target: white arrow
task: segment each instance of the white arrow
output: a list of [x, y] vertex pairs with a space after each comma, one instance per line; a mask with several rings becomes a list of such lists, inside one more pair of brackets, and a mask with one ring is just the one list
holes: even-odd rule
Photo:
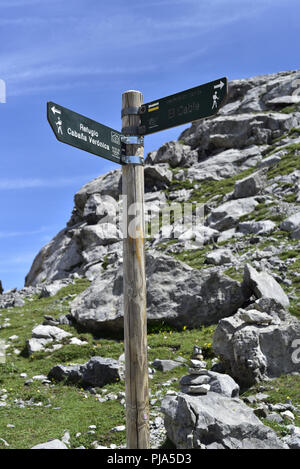
[[214, 86], [215, 89], [219, 89], [217, 88], [221, 89], [225, 86], [224, 82], [220, 81], [220, 83], [219, 84]]
[[55, 107], [54, 105], [51, 109], [54, 115], [57, 113], [57, 114], [61, 114], [61, 111], [55, 108]]

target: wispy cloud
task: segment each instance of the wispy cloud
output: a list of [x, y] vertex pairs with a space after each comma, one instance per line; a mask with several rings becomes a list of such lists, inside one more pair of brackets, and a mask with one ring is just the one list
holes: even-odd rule
[[[21, 7], [25, 7], [33, 5], [39, 4], [41, 5], [46, 3], [48, 1], [46, 0], [11, 0], [7, 1], [3, 0], [0, 4], [0, 8], [6, 8]], [[63, 0], [51, 0], [51, 4], [55, 2], [60, 2]]]
[[50, 229], [47, 227], [42, 227], [40, 228], [35, 230], [27, 231], [12, 231], [10, 232], [0, 231], [0, 239], [5, 238], [23, 237], [28, 236], [39, 235], [48, 231]]
[[[32, 26], [40, 26], [49, 25], [49, 18], [37, 16], [31, 16], [27, 17], [21, 16], [23, 17], [5, 18], [0, 18], [0, 26], [16, 26], [26, 28]], [[62, 25], [66, 23], [65, 18], [55, 17], [50, 20], [52, 24]], [[68, 18], [68, 23], [71, 20], [75, 21], [79, 19], [73, 18]]]
[[[226, 27], [251, 19], [271, 5], [270, 0], [263, 0], [259, 2], [234, 0], [150, 0], [143, 11], [143, 4], [128, 13], [121, 1], [104, 8], [105, 15], [96, 3], [86, 9], [81, 2], [76, 2], [76, 7], [70, 15], [69, 6], [60, 0], [56, 0], [61, 3], [58, 15], [55, 8], [47, 9], [47, 14], [41, 9], [36, 9], [36, 16], [32, 16], [32, 9], [28, 9], [30, 16], [0, 16], [0, 26], [9, 25], [14, 35], [17, 46], [0, 54], [0, 76], [7, 81], [9, 96], [35, 94], [45, 89], [61, 90], [69, 88], [71, 80], [74, 87], [84, 86], [85, 79], [96, 77], [127, 77], [142, 73], [155, 76], [164, 65], [174, 72], [183, 64], [191, 62], [197, 57], [205, 53], [201, 44], [207, 44], [208, 34], [213, 39], [222, 27]], [[13, 0], [1, 2], [0, 6], [21, 6], [37, 4], [52, 6], [44, 0]], [[159, 14], [161, 6], [170, 7], [170, 13], [167, 17]], [[183, 45], [185, 40], [192, 41], [193, 46], [188, 51]], [[181, 14], [175, 13], [172, 6], [179, 6]], [[48, 34], [44, 33], [46, 23]], [[201, 47], [195, 46], [197, 40]], [[132, 49], [132, 55], [127, 54]]]
[[45, 78], [46, 77], [68, 76], [72, 77], [76, 76], [83, 77], [97, 76], [122, 75], [132, 73], [144, 73], [154, 71], [158, 68], [154, 65], [146, 65], [134, 67], [123, 67], [119, 66], [111, 67], [94, 67], [86, 66], [88, 67], [64, 66], [51, 65], [49, 66], [43, 66], [36, 70], [29, 69], [7, 75], [6, 79], [11, 82]]
[[61, 188], [74, 185], [75, 184], [83, 184], [98, 176], [79, 176], [68, 178], [45, 179], [39, 178], [27, 178], [5, 179], [0, 179], [0, 191], [12, 190], [16, 190], [46, 188]]

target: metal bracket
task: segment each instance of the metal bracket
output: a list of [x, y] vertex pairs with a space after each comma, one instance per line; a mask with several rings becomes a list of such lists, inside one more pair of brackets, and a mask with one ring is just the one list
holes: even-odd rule
[[122, 119], [124, 116], [131, 115], [139, 115], [140, 113], [140, 107], [128, 107], [123, 109], [122, 110], [121, 115]]
[[144, 137], [142, 136], [122, 136], [121, 138], [121, 142], [125, 144], [131, 144], [144, 145]]
[[122, 134], [126, 134], [126, 136], [131, 136], [129, 135], [135, 136], [140, 135], [139, 128], [139, 126], [127, 126], [122, 128]]
[[122, 155], [121, 158], [121, 163], [124, 164], [131, 164], [144, 165], [144, 158], [136, 155]]

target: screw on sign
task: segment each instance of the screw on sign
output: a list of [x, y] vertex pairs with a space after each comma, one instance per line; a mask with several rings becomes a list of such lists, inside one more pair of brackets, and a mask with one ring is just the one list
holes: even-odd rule
[[126, 419], [127, 449], [149, 449], [149, 401], [148, 378], [147, 343], [146, 287], [144, 240], [144, 140], [142, 136], [197, 120], [215, 115], [225, 102], [228, 92], [228, 82], [226, 77], [143, 105], [143, 95], [138, 91], [128, 91], [122, 94], [122, 133], [52, 102], [47, 103], [47, 118], [56, 137], [59, 141], [122, 165], [122, 186], [123, 200], [127, 201], [123, 211], [124, 218], [123, 253], [124, 329], [125, 361]]

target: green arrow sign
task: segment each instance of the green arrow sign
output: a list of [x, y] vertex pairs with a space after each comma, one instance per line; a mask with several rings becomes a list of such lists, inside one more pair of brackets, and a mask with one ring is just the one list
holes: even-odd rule
[[79, 114], [52, 102], [47, 102], [47, 117], [51, 127], [57, 139], [62, 142], [117, 163], [121, 164], [122, 146], [121, 138], [122, 134], [117, 131]]
[[228, 93], [228, 82], [226, 77], [161, 99], [159, 99], [143, 105], [140, 110], [141, 118], [141, 124], [139, 128], [139, 135], [145, 135], [153, 133], [203, 118], [209, 117], [216, 114], [225, 101]]

